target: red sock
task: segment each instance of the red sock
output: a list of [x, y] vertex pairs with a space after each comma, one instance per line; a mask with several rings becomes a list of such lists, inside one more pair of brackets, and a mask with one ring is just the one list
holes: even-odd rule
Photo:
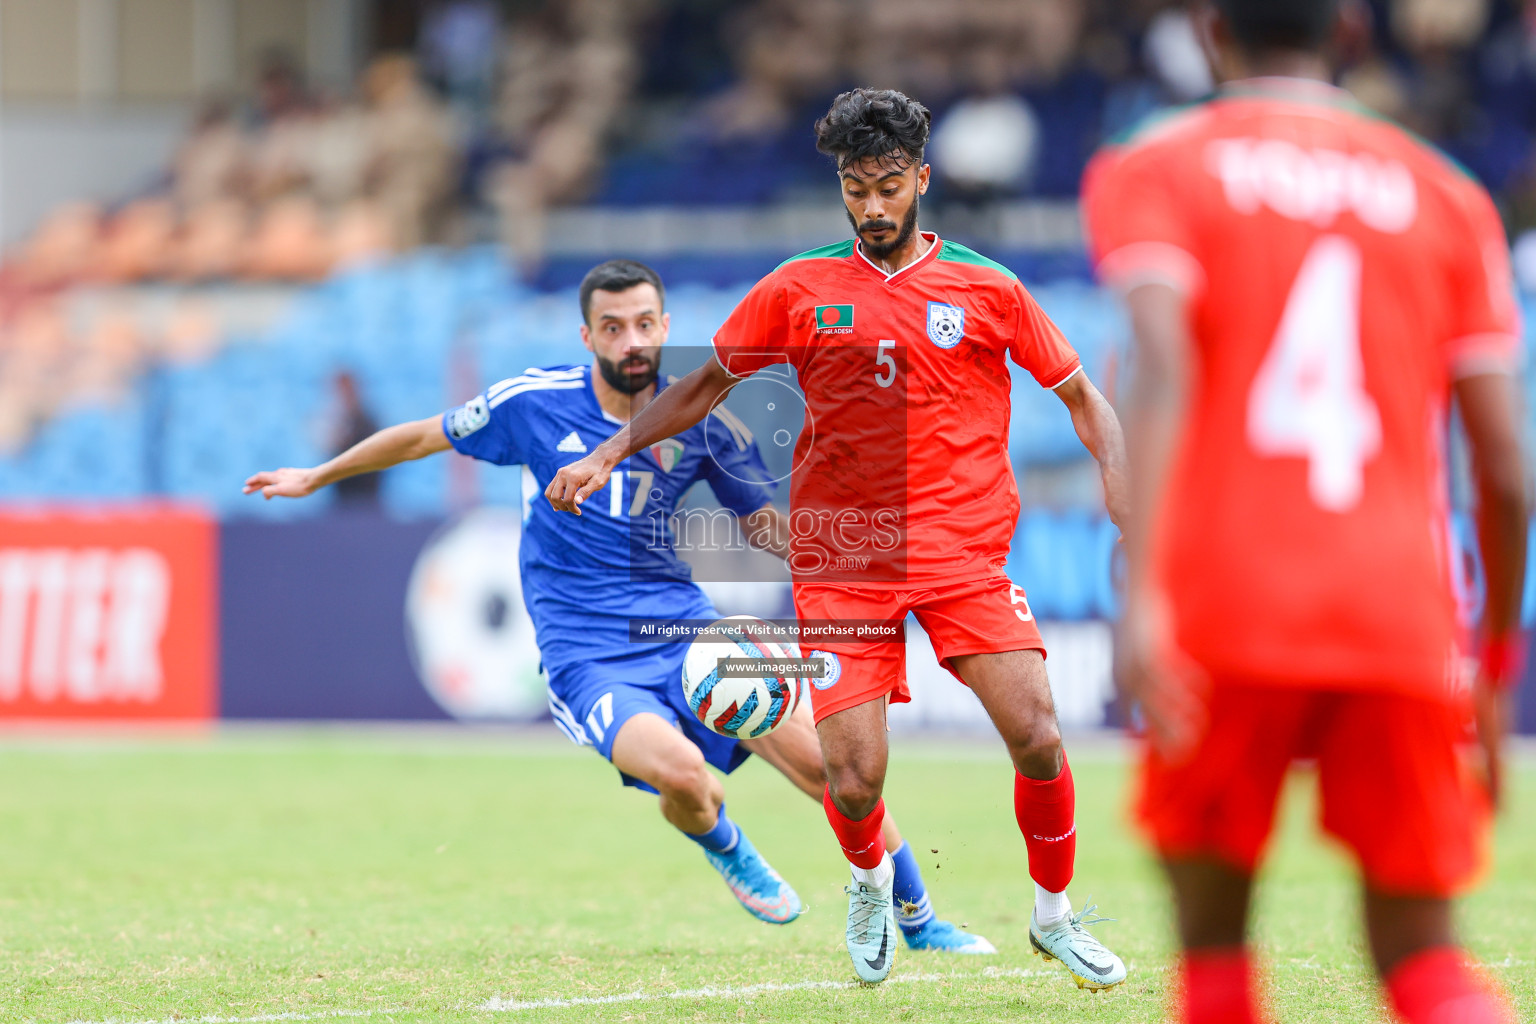
[[835, 806], [829, 788], [825, 791], [823, 800], [825, 812], [845, 856], [850, 863], [864, 869], [873, 869], [879, 865], [886, 852], [882, 829], [885, 812], [883, 798], [865, 818], [856, 820], [847, 817]]
[[1256, 1024], [1260, 1021], [1255, 994], [1255, 982], [1247, 948], [1242, 946], [1196, 950], [1185, 953], [1180, 964], [1181, 979], [1176, 991], [1182, 1004], [1179, 1019], [1186, 1024]]
[[1408, 1024], [1513, 1024], [1514, 1015], [1504, 1001], [1484, 984], [1469, 966], [1464, 953], [1455, 947], [1437, 947], [1418, 952], [1401, 961], [1385, 980], [1390, 1004], [1399, 1017]]
[[1063, 751], [1063, 767], [1056, 778], [1044, 781], [1026, 778], [1016, 772], [1014, 794], [1016, 819], [1028, 850], [1029, 873], [1034, 881], [1051, 892], [1063, 892], [1072, 880], [1076, 845], [1075, 814], [1075, 792], [1071, 770]]

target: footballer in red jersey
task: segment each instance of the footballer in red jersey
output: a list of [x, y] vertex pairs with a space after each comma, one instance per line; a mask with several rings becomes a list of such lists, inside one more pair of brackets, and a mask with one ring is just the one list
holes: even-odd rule
[[[1136, 341], [1137, 371], [1128, 421], [1133, 478], [1126, 607], [1116, 651], [1120, 684], [1142, 706], [1149, 730], [1138, 811], [1174, 885], [1183, 949], [1185, 1021], [1259, 1020], [1245, 943], [1251, 882], [1268, 837], [1281, 784], [1292, 759], [1317, 759], [1323, 826], [1351, 849], [1363, 878], [1370, 949], [1395, 1011], [1407, 1022], [1503, 1020], [1508, 1010], [1468, 972], [1451, 930], [1449, 900], [1479, 868], [1488, 792], [1499, 780], [1499, 685], [1513, 675], [1528, 506], [1512, 376], [1520, 337], [1503, 231], [1487, 193], [1439, 153], [1358, 107], [1330, 83], [1324, 47], [1339, 25], [1335, 0], [1218, 0], [1202, 22], [1222, 89], [1209, 101], [1164, 117], [1098, 154], [1085, 177], [1084, 208], [1099, 275], [1126, 294]], [[1469, 695], [1460, 668], [1465, 645], [1452, 594], [1444, 451], [1453, 399], [1471, 447], [1487, 593], [1478, 642], [1483, 671]], [[1488, 788], [1463, 764], [1462, 735], [1476, 697]]]
[[[1075, 915], [1066, 896], [1075, 854], [1074, 792], [1052, 705], [1041, 639], [1023, 590], [1003, 573], [1020, 503], [1007, 453], [1011, 359], [1062, 400], [1083, 443], [1100, 463], [1110, 515], [1118, 522], [1123, 504], [1123, 442], [1114, 412], [1088, 379], [1074, 350], [1012, 273], [984, 256], [919, 229], [919, 197], [928, 187], [930, 170], [923, 160], [931, 115], [922, 105], [894, 91], [858, 89], [840, 95], [816, 126], [819, 149], [835, 161], [840, 193], [857, 237], [790, 259], [756, 285], [714, 336], [715, 358], [665, 391], [624, 429], [552, 480], [545, 494], [556, 508], [575, 512], [622, 457], [697, 423], [739, 380], [785, 362], [796, 369], [808, 409], [792, 476], [789, 542], [797, 612], [801, 623], [901, 622], [912, 612], [930, 636], [940, 662], [977, 694], [1008, 746], [1015, 769], [1015, 809], [1036, 891], [1028, 938], [1037, 953], [1062, 963], [1081, 987], [1104, 989], [1124, 981], [1125, 965], [1085, 929], [1091, 907]], [[887, 703], [907, 701], [903, 645], [828, 633], [813, 643], [828, 672], [814, 681], [813, 704], [829, 783], [824, 808], [853, 871], [846, 939], [856, 974], [867, 983], [883, 980], [891, 969], [896, 924], [890, 911], [891, 861], [881, 840]]]

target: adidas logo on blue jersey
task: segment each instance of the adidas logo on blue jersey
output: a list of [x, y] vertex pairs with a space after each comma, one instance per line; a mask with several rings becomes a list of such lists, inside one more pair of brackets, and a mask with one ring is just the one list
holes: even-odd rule
[[589, 451], [574, 429], [557, 444], [556, 450], [561, 452], [578, 453], [585, 453]]

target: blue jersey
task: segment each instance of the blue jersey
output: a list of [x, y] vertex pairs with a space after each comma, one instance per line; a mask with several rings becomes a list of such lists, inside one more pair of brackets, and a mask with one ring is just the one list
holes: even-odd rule
[[443, 414], [443, 429], [455, 450], [498, 465], [524, 465], [524, 525], [520, 553], [523, 592], [547, 671], [575, 662], [638, 653], [657, 646], [629, 642], [630, 619], [713, 617], [713, 608], [674, 549], [671, 518], [681, 497], [699, 480], [707, 481], [721, 505], [742, 517], [770, 502], [776, 490], [749, 431], [723, 407], [682, 433], [630, 457], [615, 468], [608, 484], [585, 499], [580, 517], [552, 510], [542, 493], [560, 468], [577, 460], [624, 424], [601, 409], [592, 387], [590, 366], [535, 368], [498, 383], [464, 405]]

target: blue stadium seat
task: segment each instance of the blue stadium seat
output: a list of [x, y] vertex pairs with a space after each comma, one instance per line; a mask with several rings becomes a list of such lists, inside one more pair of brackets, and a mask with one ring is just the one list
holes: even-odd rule
[[132, 401], [118, 405], [77, 409], [63, 414], [44, 426], [35, 437], [23, 461], [22, 478], [32, 497], [78, 500], [128, 499], [142, 494], [146, 488], [146, 424], [141, 403]]
[[[314, 463], [328, 456], [326, 430], [335, 413], [333, 376], [344, 369], [357, 376], [366, 405], [380, 424], [430, 416], [527, 367], [590, 360], [579, 339], [580, 317], [576, 287], [537, 293], [520, 284], [493, 246], [456, 251], [425, 250], [386, 264], [351, 269], [298, 295], [285, 315], [259, 336], [230, 338], [215, 356], [201, 365], [170, 367], [145, 375], [133, 400], [121, 406], [74, 409], [46, 423], [22, 453], [0, 461], [0, 499], [105, 499], [162, 493], [203, 503], [223, 515], [287, 517], [317, 514], [330, 499], [264, 503], [242, 497], [239, 483], [256, 468]], [[1031, 292], [1080, 352], [1092, 378], [1109, 393], [1118, 384], [1128, 333], [1122, 310], [1103, 290], [1071, 275], [1031, 286]], [[521, 475], [489, 466], [453, 472], [442, 458], [389, 472], [382, 491], [385, 509], [399, 516], [439, 515], [470, 493], [501, 504], [518, 502]], [[1012, 368], [1014, 405], [1008, 449], [1019, 468], [1083, 459], [1083, 450], [1060, 403], [1018, 368]], [[751, 284], [681, 282], [669, 289], [673, 346], [705, 346]], [[1102, 540], [1091, 526], [1032, 512], [1022, 520], [1014, 554], [1026, 579], [1062, 550], [1099, 552]], [[1103, 594], [1035, 594], [1063, 617], [1103, 604]], [[1536, 432], [1536, 363], [1524, 370], [1532, 428]], [[1536, 323], [1536, 294], [1522, 296], [1527, 323]]]

